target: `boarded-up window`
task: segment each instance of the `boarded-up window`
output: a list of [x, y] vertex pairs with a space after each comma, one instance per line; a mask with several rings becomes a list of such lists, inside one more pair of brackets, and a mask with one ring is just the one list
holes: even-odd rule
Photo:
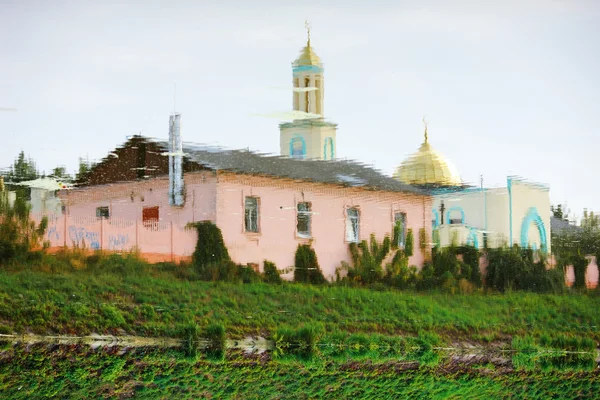
[[245, 231], [250, 232], [259, 233], [259, 227], [258, 220], [259, 216], [258, 199], [257, 197], [245, 197]]
[[347, 209], [346, 228], [346, 240], [349, 242], [354, 242], [358, 244], [359, 240], [360, 214], [358, 208], [353, 207]]
[[110, 217], [109, 207], [107, 206], [101, 206], [96, 208], [96, 217], [99, 218], [104, 218], [106, 219]]
[[159, 206], [153, 206], [151, 207], [144, 207], [142, 211], [143, 211], [142, 216], [142, 221], [144, 226], [150, 228], [157, 228], [159, 220]]
[[297, 232], [298, 236], [303, 237], [311, 237], [311, 204], [307, 202], [301, 202], [303, 203], [298, 203], [297, 208]]

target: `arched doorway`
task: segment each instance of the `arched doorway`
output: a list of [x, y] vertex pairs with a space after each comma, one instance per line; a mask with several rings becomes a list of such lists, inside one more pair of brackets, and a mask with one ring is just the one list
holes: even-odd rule
[[529, 231], [533, 223], [537, 228], [539, 233], [540, 247], [540, 251], [547, 252], [547, 236], [545, 227], [543, 222], [536, 208], [534, 207], [530, 207], [522, 223], [521, 230], [521, 247], [526, 248], [530, 247], [529, 235]]

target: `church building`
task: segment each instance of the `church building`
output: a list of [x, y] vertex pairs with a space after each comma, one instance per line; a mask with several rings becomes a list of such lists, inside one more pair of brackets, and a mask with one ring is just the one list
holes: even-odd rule
[[[280, 124], [281, 155], [267, 156], [247, 151], [231, 150], [197, 145], [182, 141], [180, 114], [171, 115], [167, 142], [135, 135], [97, 164], [74, 189], [58, 193], [64, 207], [49, 218], [48, 240], [53, 248], [76, 246], [109, 251], [126, 251], [137, 249], [141, 255], [151, 261], [190, 259], [197, 242], [196, 231], [186, 228], [195, 221], [211, 221], [219, 227], [233, 262], [261, 268], [265, 260], [273, 261], [280, 270], [288, 271], [284, 278], [293, 277], [295, 251], [299, 245], [310, 245], [315, 251], [325, 278], [332, 279], [343, 262], [351, 263], [349, 244], [369, 240], [372, 234], [381, 241], [398, 227], [398, 247], [406, 247], [409, 233], [415, 238], [409, 264], [420, 268], [431, 253], [426, 243], [419, 243], [419, 237], [431, 237], [432, 227], [429, 218], [432, 202], [429, 191], [397, 180], [361, 163], [337, 158], [336, 125], [324, 119], [324, 67], [311, 46], [310, 37], [297, 60], [292, 64], [294, 121]], [[194, 137], [202, 137], [201, 131]]]
[[434, 246], [447, 246], [454, 242], [457, 245], [471, 245], [481, 249], [485, 247], [493, 248], [515, 244], [525, 248], [530, 248], [550, 254], [550, 208], [549, 187], [513, 176], [507, 177], [507, 186], [502, 188], [489, 188], [469, 186], [463, 182], [455, 166], [440, 153], [434, 149], [429, 142], [427, 127], [425, 123], [424, 141], [418, 151], [406, 159], [395, 171], [394, 178], [401, 182], [428, 190], [432, 196], [432, 206], [431, 215]]

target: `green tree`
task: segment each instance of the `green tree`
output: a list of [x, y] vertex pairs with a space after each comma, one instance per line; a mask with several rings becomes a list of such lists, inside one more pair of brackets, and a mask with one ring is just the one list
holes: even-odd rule
[[11, 167], [7, 175], [7, 181], [16, 183], [26, 181], [37, 179], [39, 176], [39, 174], [34, 161], [30, 158], [25, 159], [25, 153], [21, 151]]
[[75, 180], [79, 182], [86, 179], [88, 174], [96, 165], [96, 163], [91, 162], [87, 159], [84, 160], [83, 158], [79, 157], [78, 162], [78, 170], [75, 175]]
[[323, 275], [320, 268], [315, 251], [308, 245], [301, 245], [299, 244], [296, 251], [295, 258], [294, 281], [315, 284], [323, 284], [328, 282]]
[[58, 166], [53, 169], [52, 172], [50, 176], [51, 176], [57, 179], [66, 180], [70, 180], [73, 178], [67, 173], [66, 172], [66, 168], [63, 166]]
[[8, 191], [0, 191], [0, 265], [4, 264], [12, 259], [29, 253], [37, 248], [41, 247], [43, 237], [47, 228], [47, 217], [43, 217], [38, 225], [30, 218], [30, 206], [25, 199], [18, 197], [12, 205], [8, 199]]
[[555, 207], [551, 205], [551, 213], [552, 211], [554, 217], [561, 220], [568, 220], [568, 211], [564, 209], [563, 205], [559, 204]]

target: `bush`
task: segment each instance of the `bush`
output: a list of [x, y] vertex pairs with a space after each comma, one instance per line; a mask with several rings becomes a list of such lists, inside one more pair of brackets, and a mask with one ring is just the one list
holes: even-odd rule
[[547, 270], [544, 257], [535, 263], [532, 249], [522, 249], [516, 245], [514, 246], [488, 250], [488, 265], [486, 279], [486, 287], [495, 289], [501, 292], [512, 289], [515, 290], [526, 290], [539, 292], [558, 291], [564, 287], [564, 277], [553, 270]]
[[230, 261], [230, 259], [227, 248], [225, 247], [221, 231], [216, 225], [209, 221], [202, 221], [197, 223], [189, 224], [188, 227], [196, 229], [198, 235], [197, 244], [192, 259], [193, 264], [202, 275], [202, 270], [206, 265], [224, 263]]
[[299, 245], [295, 254], [295, 258], [294, 281], [315, 284], [323, 284], [327, 282], [321, 271], [318, 263], [316, 254], [312, 248], [308, 245]]
[[407, 257], [411, 257], [413, 255], [414, 251], [414, 238], [412, 229], [408, 229], [406, 239], [405, 247], [404, 251]]
[[585, 275], [588, 263], [587, 259], [579, 254], [575, 255], [577, 256], [572, 257], [572, 261], [575, 278], [575, 280], [573, 284], [573, 288], [581, 289], [586, 287]]
[[13, 205], [9, 204], [7, 192], [0, 189], [0, 265], [5, 265], [11, 260], [18, 257], [27, 255], [32, 250], [47, 246], [43, 241], [43, 237], [46, 231], [48, 223], [47, 217], [44, 216], [38, 225], [31, 220], [30, 213], [31, 208], [27, 201], [18, 195]]
[[278, 284], [282, 283], [282, 278], [281, 280], [280, 274], [275, 264], [272, 262], [265, 260], [263, 265], [263, 269], [264, 281], [268, 283]]

